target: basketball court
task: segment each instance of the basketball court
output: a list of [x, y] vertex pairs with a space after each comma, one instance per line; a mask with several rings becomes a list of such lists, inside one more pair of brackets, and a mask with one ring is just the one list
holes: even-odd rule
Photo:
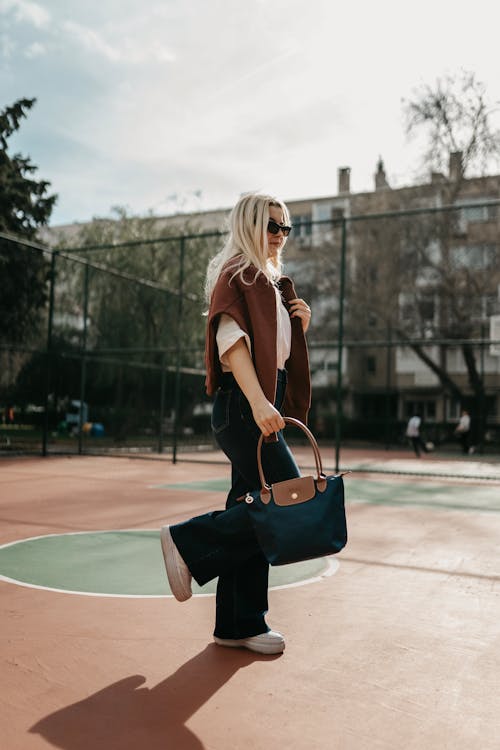
[[[500, 666], [498, 541], [500, 537], [500, 464], [492, 460], [427, 457], [418, 461], [408, 453], [344, 451], [341, 463], [355, 471], [345, 479], [350, 540], [338, 557], [271, 569], [268, 623], [287, 637], [283, 656], [266, 657], [212, 644], [215, 584], [195, 589], [193, 598], [181, 605], [169, 593], [159, 543], [159, 526], [224, 506], [229, 468], [222, 457], [210, 464], [213, 454], [184, 455], [175, 466], [166, 459], [95, 457], [6, 458], [0, 461], [0, 587], [2, 607], [2, 708], [0, 731], [2, 749], [131, 750], [231, 750], [273, 747], [291, 750], [462, 750], [498, 750], [498, 697]], [[296, 451], [301, 466], [311, 459], [305, 448]], [[323, 452], [324, 464], [333, 466], [333, 453]]]

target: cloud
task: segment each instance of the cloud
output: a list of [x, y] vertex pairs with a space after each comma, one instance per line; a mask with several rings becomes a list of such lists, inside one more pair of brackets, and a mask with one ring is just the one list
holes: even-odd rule
[[135, 39], [131, 36], [122, 37], [119, 43], [113, 43], [107, 40], [95, 30], [73, 21], [66, 20], [61, 24], [63, 31], [79, 43], [84, 49], [93, 54], [97, 54], [111, 62], [118, 63], [122, 62], [136, 64], [152, 61], [161, 63], [174, 61], [175, 57], [171, 50], [166, 45], [155, 42], [151, 44], [149, 40]]
[[24, 51], [24, 55], [29, 59], [31, 59], [42, 56], [42, 55], [46, 54], [47, 50], [43, 44], [39, 42], [34, 42]]
[[37, 3], [26, 0], [0, 0], [0, 12], [13, 12], [15, 19], [20, 22], [29, 22], [37, 28], [44, 28], [50, 23], [50, 15], [47, 10]]
[[203, 190], [207, 208], [231, 204], [241, 191], [262, 187], [289, 198], [334, 193], [338, 165], [351, 165], [353, 190], [371, 188], [377, 155], [382, 153], [389, 174], [405, 175], [418, 156], [404, 141], [399, 101], [422, 77], [430, 82], [440, 71], [444, 54], [452, 68], [467, 55], [478, 58], [473, 66], [498, 98], [495, 25], [484, 25], [482, 12], [457, 22], [452, 35], [449, 30], [450, 0], [433, 6], [433, 24], [428, 24], [428, 13], [415, 18], [410, 36], [404, 11], [394, 0], [363, 6], [363, 24], [359, 23], [361, 3], [347, 4], [334, 0], [244, 0], [228, 3], [223, 0], [148, 0], [140, 6], [136, 0], [0, 0], [0, 87], [3, 99], [14, 101], [21, 96], [36, 96], [38, 102], [18, 134], [17, 149], [29, 154], [60, 196], [53, 218], [55, 223], [105, 213], [113, 203], [127, 204], [133, 212], [166, 204], [165, 196]]
[[13, 57], [16, 46], [15, 42], [6, 34], [2, 34], [0, 37], [0, 58], [6, 61], [11, 59]]
[[118, 49], [107, 43], [96, 31], [72, 21], [64, 21], [62, 24], [62, 29], [83, 47], [93, 53], [97, 53], [109, 60], [115, 62], [121, 59], [121, 55]]

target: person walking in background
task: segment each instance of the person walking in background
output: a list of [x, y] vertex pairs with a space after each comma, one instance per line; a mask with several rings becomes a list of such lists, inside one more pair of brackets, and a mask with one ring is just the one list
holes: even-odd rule
[[15, 412], [14, 407], [10, 404], [5, 408], [4, 415], [4, 423], [8, 425], [13, 425], [15, 421]]
[[420, 457], [420, 450], [421, 450], [427, 453], [428, 451], [427, 447], [420, 434], [420, 430], [422, 422], [421, 418], [417, 413], [409, 419], [406, 430], [406, 435], [409, 439], [413, 447], [415, 453], [417, 457]]
[[292, 281], [281, 274], [283, 249], [291, 228], [288, 210], [284, 203], [268, 195], [248, 194], [241, 198], [231, 212], [229, 237], [223, 249], [210, 263], [207, 270], [206, 293], [209, 305], [205, 354], [207, 394], [215, 396], [212, 415], [212, 430], [217, 443], [231, 461], [231, 487], [224, 510], [205, 514], [161, 529], [162, 552], [172, 593], [181, 602], [191, 597], [191, 578], [201, 585], [218, 576], [214, 640], [220, 646], [239, 647], [266, 654], [281, 653], [285, 647], [284, 637], [267, 626], [265, 619], [268, 608], [268, 562], [258, 544], [245, 501], [240, 503], [237, 499], [260, 487], [256, 452], [260, 434], [267, 438], [262, 447], [262, 462], [266, 481], [273, 483], [299, 476], [299, 470], [281, 432], [285, 425], [281, 412], [306, 423], [310, 404], [311, 385], [305, 334], [310, 323], [311, 311], [306, 302], [297, 297]]
[[454, 432], [458, 435], [462, 448], [462, 453], [467, 454], [471, 452], [470, 443], [470, 424], [471, 422], [469, 414], [467, 410], [463, 409], [461, 415], [459, 422]]

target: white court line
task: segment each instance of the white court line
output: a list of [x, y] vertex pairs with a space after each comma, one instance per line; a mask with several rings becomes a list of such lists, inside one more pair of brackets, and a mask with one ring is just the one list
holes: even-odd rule
[[[60, 593], [67, 594], [108, 598], [155, 599], [174, 599], [173, 594], [155, 595], [142, 595], [102, 593], [62, 589], [25, 582], [0, 574], [0, 580], [9, 583], [23, 587]], [[98, 530], [74, 532], [69, 532], [62, 534], [49, 534], [20, 539], [0, 546], [0, 550], [9, 547], [26, 542], [49, 538], [78, 535], [137, 532], [146, 531], [158, 531], [158, 529], [108, 529], [106, 530]], [[269, 587], [269, 591], [291, 588], [306, 585], [320, 581], [335, 574], [340, 566], [338, 560], [331, 556], [323, 558], [326, 566], [324, 571], [316, 576], [292, 583]], [[193, 593], [193, 597], [214, 597], [216, 593]]]

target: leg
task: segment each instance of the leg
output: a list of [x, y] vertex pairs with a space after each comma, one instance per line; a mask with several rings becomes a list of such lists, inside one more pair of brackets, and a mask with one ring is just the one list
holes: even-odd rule
[[414, 437], [412, 437], [411, 440], [414, 451], [416, 455], [416, 457], [420, 457], [419, 443], [418, 438]]
[[425, 442], [422, 437], [419, 437], [418, 440], [419, 440], [419, 444], [423, 452], [427, 453], [429, 452], [425, 443]]
[[[216, 601], [216, 622], [214, 634], [220, 638], [243, 638], [266, 632], [268, 628], [265, 622], [265, 617], [268, 607], [268, 563], [257, 544], [255, 553], [219, 576]], [[297, 466], [281, 433], [277, 443], [265, 444], [262, 451], [263, 468], [267, 481], [274, 482], [300, 475]], [[232, 487], [228, 499], [228, 508], [232, 507], [236, 499], [247, 491], [261, 486], [255, 459], [252, 466], [248, 461], [244, 467], [245, 474], [241, 473], [233, 463], [232, 476]], [[248, 456], [256, 456], [256, 441], [252, 451]]]
[[[268, 629], [264, 619], [267, 609], [268, 564], [259, 547], [245, 505], [236, 502], [236, 498], [260, 486], [256, 457], [256, 448], [260, 432], [253, 420], [248, 403], [233, 380], [230, 387], [219, 393], [214, 404], [213, 425], [217, 441], [232, 463], [232, 484], [225, 511], [206, 514], [171, 528], [172, 537], [195, 579], [201, 584], [219, 575], [217, 599], [216, 636], [223, 638], [242, 638], [266, 632]], [[267, 482], [276, 482], [299, 475], [299, 471], [282, 435], [278, 435], [278, 443], [263, 444], [262, 459]], [[280, 379], [275, 406], [280, 407], [284, 396], [285, 381]]]
[[468, 454], [469, 448], [469, 433], [464, 431], [461, 435], [462, 451], [464, 454]]

